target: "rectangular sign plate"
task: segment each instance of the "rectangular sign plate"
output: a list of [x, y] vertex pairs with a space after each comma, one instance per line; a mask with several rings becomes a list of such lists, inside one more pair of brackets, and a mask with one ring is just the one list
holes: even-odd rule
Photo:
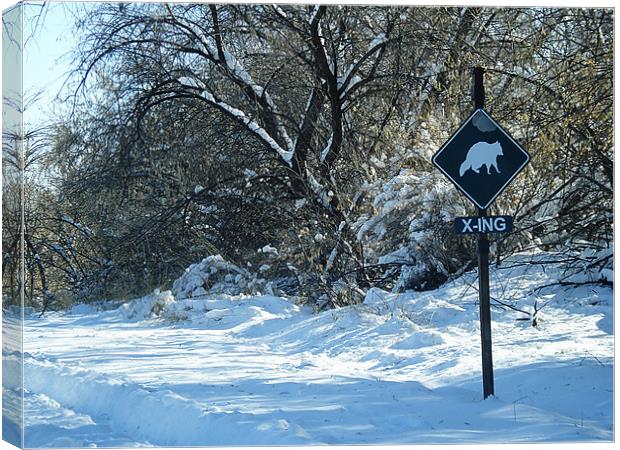
[[512, 231], [513, 227], [513, 220], [512, 216], [477, 216], [473, 217], [456, 217], [454, 223], [456, 234], [475, 234], [498, 233], [503, 233]]

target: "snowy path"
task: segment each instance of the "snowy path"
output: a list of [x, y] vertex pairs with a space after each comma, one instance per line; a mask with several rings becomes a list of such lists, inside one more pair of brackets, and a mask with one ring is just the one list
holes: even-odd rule
[[[611, 332], [612, 297], [610, 288], [583, 288], [551, 293], [559, 299], [547, 308], [540, 330], [516, 319], [514, 311], [494, 311], [493, 324], [497, 397], [481, 401], [479, 339], [475, 293], [460, 282], [429, 293], [394, 296], [378, 292], [363, 305], [315, 314], [274, 297], [243, 297], [191, 300], [176, 303], [167, 319], [128, 320], [127, 309], [79, 315], [52, 315], [44, 320], [28, 319], [25, 338], [26, 386], [31, 395], [27, 409], [35, 411], [46, 405], [56, 416], [91, 424], [92, 436], [70, 434], [48, 446], [65, 446], [121, 442], [137, 445], [325, 444], [577, 441], [612, 440], [612, 404], [613, 336]], [[541, 274], [516, 271], [510, 278], [520, 291], [541, 280]], [[173, 323], [180, 311], [185, 311], [186, 319]], [[42, 426], [41, 420], [26, 424], [31, 429]], [[100, 437], [109, 431], [108, 442]]]

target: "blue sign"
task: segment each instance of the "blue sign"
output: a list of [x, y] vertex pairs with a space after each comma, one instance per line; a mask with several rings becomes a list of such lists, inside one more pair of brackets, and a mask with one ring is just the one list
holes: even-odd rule
[[463, 194], [473, 202], [480, 209], [487, 209], [531, 159], [529, 155], [484, 109], [476, 109], [464, 122], [460, 127], [432, 158], [432, 163], [451, 180]]

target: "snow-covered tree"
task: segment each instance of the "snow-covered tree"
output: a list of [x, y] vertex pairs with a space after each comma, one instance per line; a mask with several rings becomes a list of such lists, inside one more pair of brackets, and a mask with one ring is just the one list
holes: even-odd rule
[[[471, 239], [451, 235], [453, 215], [474, 213], [473, 209], [430, 164], [430, 158], [471, 110], [471, 67], [484, 66], [486, 74], [487, 108], [532, 155], [532, 162], [489, 211], [515, 215], [515, 233], [493, 238], [497, 256], [534, 246], [599, 251], [610, 243], [612, 218], [612, 24], [610, 11], [549, 8], [428, 8], [289, 5], [129, 4], [103, 3], [85, 6], [76, 31], [83, 38], [74, 54], [74, 70], [69, 82], [71, 112], [57, 128], [53, 149], [61, 209], [92, 230], [101, 260], [107, 261], [107, 285], [130, 286], [138, 292], [171, 282], [188, 264], [219, 253], [228, 261], [268, 277], [298, 280], [297, 291], [311, 298], [329, 297], [322, 304], [342, 304], [360, 298], [359, 291], [381, 282], [402, 289], [431, 287], [475, 263]], [[277, 249], [277, 253], [257, 251], [266, 247]]]

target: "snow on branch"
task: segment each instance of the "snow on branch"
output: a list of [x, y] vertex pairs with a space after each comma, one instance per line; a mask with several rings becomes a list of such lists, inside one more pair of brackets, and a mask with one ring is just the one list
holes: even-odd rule
[[184, 86], [187, 87], [194, 89], [204, 89], [204, 86], [199, 85], [199, 84], [196, 79], [197, 78], [192, 77], [182, 76], [177, 79], [178, 82]]
[[315, 21], [320, 9], [320, 5], [315, 5], [310, 15], [309, 19], [309, 23], [311, 24]]
[[312, 106], [313, 101], [314, 97], [317, 94], [312, 90], [311, 90], [307, 98], [306, 103], [304, 109], [304, 113], [298, 127], [302, 129], [304, 125], [304, 120], [308, 115]]
[[330, 136], [326, 145], [322, 151], [320, 155], [320, 162], [324, 162], [331, 149], [333, 141], [333, 132]]
[[63, 214], [60, 220], [71, 225], [83, 233], [87, 235], [92, 236], [93, 234], [92, 230], [87, 226], [80, 223], [69, 216], [65, 214], [64, 216]]
[[306, 170], [307, 176], [311, 190], [316, 194], [318, 198], [321, 203], [327, 210], [331, 210], [330, 197], [323, 186], [316, 179], [309, 170]]
[[377, 48], [386, 41], [386, 36], [384, 32], [380, 32], [377, 36], [375, 36], [371, 42], [368, 47], [368, 52], [370, 53], [374, 52], [376, 48]]
[[[364, 81], [357, 74], [362, 64], [375, 53], [385, 47], [387, 40], [385, 32], [381, 32], [375, 36], [369, 44], [367, 51], [359, 60], [354, 62], [348, 66], [344, 74], [338, 78], [338, 90], [340, 93], [340, 98], [345, 99], [354, 88]], [[380, 55], [376, 58], [380, 59]]]
[[[236, 57], [223, 48], [224, 62], [226, 67], [233, 77], [234, 77], [245, 86], [249, 87], [257, 98], [263, 98], [268, 106], [271, 112], [277, 117], [279, 114], [278, 108], [272, 98], [263, 87], [255, 83], [250, 75]], [[288, 151], [292, 151], [294, 147], [294, 143], [290, 138], [286, 130], [279, 120], [276, 119], [276, 126], [279, 133], [285, 141]]]
[[222, 52], [224, 56], [224, 64], [229, 73], [241, 84], [251, 89], [254, 95], [258, 99], [263, 98], [270, 112], [274, 115], [278, 132], [286, 144], [287, 150], [292, 152], [294, 148], [294, 144], [280, 120], [278, 120], [279, 111], [275, 103], [272, 98], [263, 87], [254, 82], [250, 74], [246, 71], [244, 67], [234, 55], [223, 48]]
[[282, 157], [285, 162], [290, 165], [294, 151], [294, 147], [292, 143], [289, 149], [285, 150], [270, 136], [268, 132], [255, 121], [249, 117], [242, 111], [222, 101], [215, 98], [214, 95], [207, 91], [205, 86], [194, 77], [182, 76], [176, 80], [183, 86], [193, 89], [197, 89], [202, 91], [201, 96], [208, 102], [215, 106], [219, 109], [243, 124], [254, 134], [258, 137], [273, 150]]
[[218, 100], [208, 91], [203, 91], [202, 96], [206, 101], [245, 125], [248, 129], [279, 155], [290, 167], [293, 154], [293, 150], [284, 150], [259, 124], [248, 116], [242, 111], [222, 101]]
[[283, 18], [288, 19], [288, 17], [286, 13], [279, 5], [276, 4], [272, 5], [272, 6], [276, 13]]
[[272, 116], [278, 133], [281, 137], [286, 145], [288, 152], [294, 152], [294, 143], [279, 119], [279, 111], [271, 96], [267, 92], [264, 87], [255, 83], [251, 76], [240, 61], [231, 53], [227, 51], [221, 38], [221, 33], [219, 33], [219, 24], [217, 16], [217, 9], [211, 4], [214, 23], [214, 27], [216, 31], [215, 38], [215, 45], [208, 43], [208, 50], [210, 54], [220, 56], [214, 60], [225, 67], [230, 77], [239, 85], [250, 90], [255, 98], [265, 100], [260, 104], [263, 108], [267, 109]]

